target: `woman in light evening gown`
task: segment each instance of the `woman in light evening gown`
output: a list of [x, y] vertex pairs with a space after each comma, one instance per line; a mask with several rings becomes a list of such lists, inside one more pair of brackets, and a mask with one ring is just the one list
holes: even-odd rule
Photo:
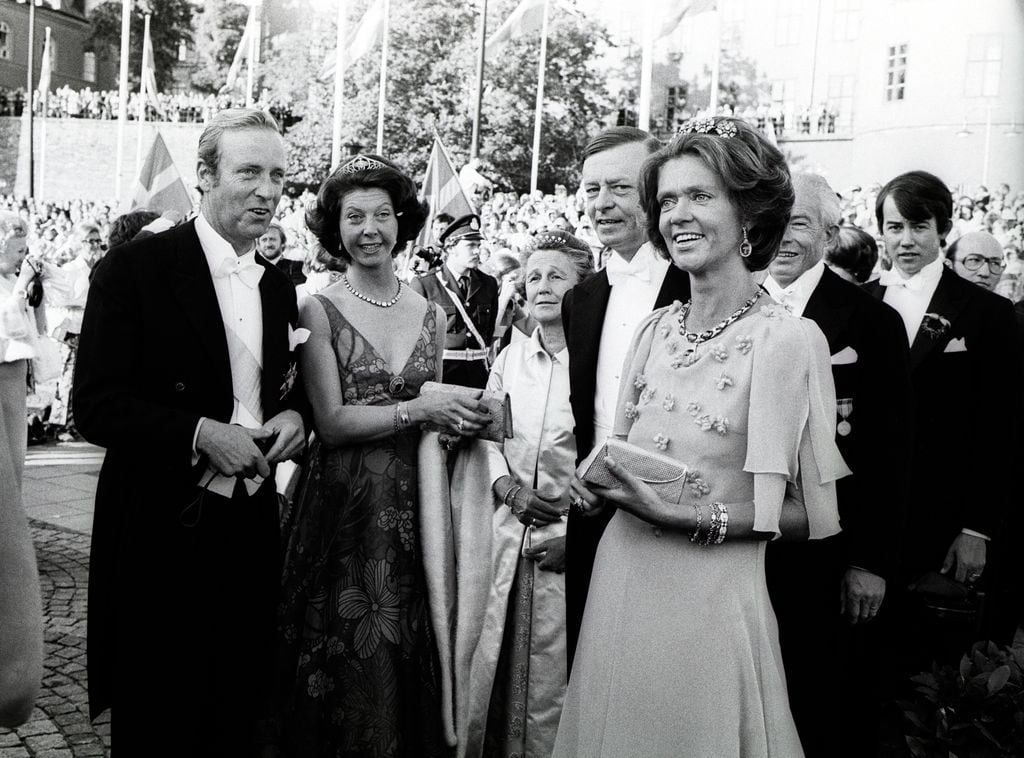
[[419, 396], [424, 381], [440, 381], [444, 314], [397, 279], [392, 263], [394, 253], [417, 235], [427, 217], [412, 180], [390, 162], [376, 155], [359, 155], [339, 167], [324, 183], [306, 221], [325, 250], [349, 263], [341, 279], [302, 301], [299, 322], [312, 333], [300, 352], [301, 375], [313, 409], [315, 434], [288, 527], [279, 628], [281, 637], [279, 722], [276, 740], [284, 754], [297, 758], [430, 757], [450, 754], [443, 734], [438, 656], [430, 620], [420, 541], [417, 484], [419, 425], [426, 421], [471, 435], [487, 422], [479, 402], [441, 395]]
[[776, 252], [795, 197], [784, 158], [762, 135], [739, 119], [717, 118], [686, 122], [669, 145], [648, 159], [642, 174], [642, 194], [651, 241], [690, 277], [692, 300], [655, 311], [637, 328], [624, 367], [614, 434], [648, 451], [672, 457], [688, 468], [682, 501], [669, 504], [610, 457], [605, 460], [619, 486], [590, 489], [575, 479], [573, 505], [586, 513], [608, 507], [617, 509], [599, 544], [578, 648], [553, 752], [561, 758], [773, 756], [791, 758], [803, 755], [789, 707], [775, 620], [766, 590], [764, 560], [767, 539], [817, 539], [839, 532], [834, 481], [849, 473], [834, 443], [835, 400], [826, 341], [813, 322], [795, 317], [764, 295], [751, 274], [766, 267]]

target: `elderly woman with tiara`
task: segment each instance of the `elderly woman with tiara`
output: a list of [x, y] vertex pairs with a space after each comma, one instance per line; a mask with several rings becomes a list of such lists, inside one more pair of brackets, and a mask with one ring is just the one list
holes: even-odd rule
[[[581, 634], [553, 754], [560, 757], [803, 756], [790, 710], [776, 624], [767, 592], [764, 565], [766, 540], [821, 538], [839, 532], [835, 480], [849, 473], [834, 443], [835, 395], [826, 340], [813, 322], [795, 317], [763, 295], [752, 273], [765, 268], [777, 252], [795, 197], [783, 154], [754, 129], [738, 118], [710, 118], [687, 122], [671, 142], [648, 159], [641, 173], [641, 193], [651, 240], [691, 280], [691, 300], [655, 311], [638, 326], [624, 364], [614, 434], [601, 458], [608, 487], [587, 486], [574, 479], [574, 505], [586, 513], [616, 507], [598, 549]], [[637, 477], [645, 458], [660, 463], [662, 479], [678, 482], [676, 490]]]
[[311, 332], [300, 353], [300, 372], [313, 410], [315, 435], [297, 491], [287, 539], [279, 624], [283, 681], [278, 740], [285, 754], [297, 756], [446, 756], [437, 647], [430, 620], [419, 529], [417, 455], [421, 422], [472, 436], [488, 422], [479, 402], [452, 395], [419, 395], [423, 382], [440, 381], [445, 322], [442, 312], [397, 279], [392, 263], [395, 253], [418, 234], [428, 214], [412, 179], [386, 158], [360, 154], [338, 168], [321, 186], [306, 223], [327, 252], [348, 262], [341, 279], [301, 302], [299, 323]]
[[[527, 312], [536, 325], [531, 334], [513, 342], [501, 352], [490, 372], [486, 389], [508, 394], [514, 414], [514, 435], [502, 444], [479, 440], [472, 451], [490, 458], [480, 485], [491, 488], [490, 497], [479, 492], [463, 493], [461, 510], [478, 509], [484, 502], [491, 550], [464, 550], [458, 561], [482, 564], [487, 583], [486, 602], [479, 610], [480, 629], [466, 680], [455, 683], [468, 712], [461, 726], [460, 756], [549, 756], [552, 749], [567, 678], [564, 569], [566, 512], [576, 456], [573, 416], [569, 402], [568, 353], [562, 322], [562, 297], [593, 270], [590, 246], [567, 232], [553, 231], [535, 235], [531, 248], [523, 254]], [[471, 588], [460, 586], [459, 603], [466, 604], [474, 596]], [[457, 640], [469, 631], [463, 626], [455, 631]]]

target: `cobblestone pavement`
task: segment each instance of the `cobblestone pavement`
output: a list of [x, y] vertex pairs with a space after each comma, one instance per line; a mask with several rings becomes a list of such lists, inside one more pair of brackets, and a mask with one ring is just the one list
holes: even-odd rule
[[30, 447], [25, 474], [24, 499], [37, 556], [43, 605], [45, 652], [43, 685], [30, 721], [16, 730], [0, 729], [0, 758], [98, 758], [110, 755], [109, 711], [92, 724], [88, 718], [85, 661], [85, 628], [92, 497], [103, 451], [81, 443]]

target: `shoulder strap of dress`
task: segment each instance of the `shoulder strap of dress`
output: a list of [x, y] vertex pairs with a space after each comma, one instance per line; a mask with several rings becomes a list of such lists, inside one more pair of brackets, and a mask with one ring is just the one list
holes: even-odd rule
[[334, 303], [327, 297], [318, 293], [313, 296], [321, 304], [328, 319], [331, 328], [332, 338], [336, 338], [340, 332], [348, 323], [348, 321]]

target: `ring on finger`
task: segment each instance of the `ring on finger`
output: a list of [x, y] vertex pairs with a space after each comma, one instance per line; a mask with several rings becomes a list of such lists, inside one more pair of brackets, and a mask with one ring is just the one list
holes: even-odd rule
[[576, 510], [582, 512], [585, 502], [581, 496], [577, 495], [572, 498], [571, 503], [571, 507]]
[[464, 431], [465, 421], [466, 420], [461, 418], [456, 426], [457, 429], [460, 433]]

